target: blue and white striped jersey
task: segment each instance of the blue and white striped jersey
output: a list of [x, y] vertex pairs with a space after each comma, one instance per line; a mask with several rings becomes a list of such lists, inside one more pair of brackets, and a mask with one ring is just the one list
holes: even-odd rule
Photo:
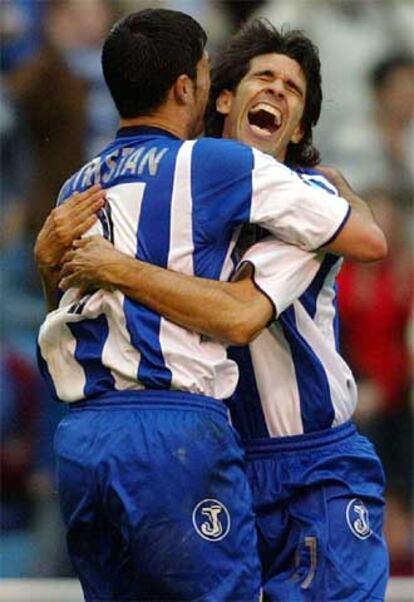
[[[60, 196], [61, 203], [75, 192], [100, 182], [107, 190], [108, 205], [95, 229], [87, 234], [99, 232], [110, 239], [119, 250], [142, 260], [191, 275], [215, 279], [228, 279], [233, 267], [232, 254], [242, 225], [248, 222], [259, 223], [280, 239], [308, 250], [318, 248], [332, 238], [345, 222], [350, 211], [347, 202], [305, 185], [296, 174], [270, 157], [236, 142], [206, 138], [194, 141], [183, 141], [159, 129], [150, 127], [122, 128], [111, 145], [67, 181]], [[114, 391], [149, 389], [173, 389], [202, 394], [221, 399], [233, 395], [239, 372], [235, 362], [228, 358], [224, 346], [177, 326], [119, 292], [98, 291], [79, 300], [79, 290], [72, 289], [63, 294], [58, 308], [46, 317], [39, 334], [40, 365], [45, 377], [59, 399], [70, 402]]]
[[[240, 378], [232, 406], [232, 422], [244, 439], [280, 437], [315, 432], [342, 424], [352, 416], [357, 400], [356, 386], [352, 373], [339, 353], [337, 303], [336, 298], [336, 278], [343, 259], [327, 253], [308, 253], [280, 242], [272, 237], [267, 237], [249, 249], [242, 259], [254, 265], [254, 278], [257, 285], [274, 303], [278, 318], [246, 348], [230, 348], [228, 356], [237, 361], [240, 371]], [[300, 170], [299, 175], [312, 186], [323, 187], [336, 195], [336, 191], [324, 177], [313, 170]]]

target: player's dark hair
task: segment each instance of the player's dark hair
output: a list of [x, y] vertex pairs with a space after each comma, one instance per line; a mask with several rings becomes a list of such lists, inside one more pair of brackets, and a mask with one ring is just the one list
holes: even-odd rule
[[398, 52], [384, 58], [376, 64], [369, 74], [369, 80], [371, 85], [374, 90], [379, 90], [387, 81], [389, 77], [396, 69], [403, 68], [414, 69], [414, 59], [413, 55], [407, 52]]
[[305, 75], [307, 83], [307, 90], [302, 124], [304, 131], [303, 139], [297, 144], [291, 143], [287, 147], [286, 164], [310, 167], [319, 163], [320, 159], [319, 151], [313, 146], [312, 137], [312, 129], [318, 121], [321, 112], [322, 96], [320, 64], [318, 49], [303, 32], [296, 30], [277, 30], [267, 19], [256, 19], [243, 26], [239, 32], [233, 36], [219, 57], [216, 65], [212, 72], [212, 80], [210, 98], [206, 116], [206, 134], [215, 137], [221, 137], [224, 125], [224, 116], [216, 111], [216, 100], [223, 90], [235, 91], [239, 83], [249, 70], [251, 60], [257, 56], [270, 53], [283, 54], [296, 61], [301, 67]]
[[207, 38], [205, 31], [193, 18], [182, 12], [164, 9], [146, 9], [126, 16], [116, 23], [109, 33], [103, 45], [102, 62], [104, 77], [119, 113], [122, 118], [131, 118], [149, 114], [162, 105], [166, 98], [168, 91], [180, 75], [185, 74], [195, 81], [197, 72], [197, 64], [202, 57]]

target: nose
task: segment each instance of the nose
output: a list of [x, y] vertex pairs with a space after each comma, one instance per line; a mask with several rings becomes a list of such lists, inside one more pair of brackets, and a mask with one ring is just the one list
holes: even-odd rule
[[284, 82], [282, 78], [275, 78], [269, 85], [269, 91], [273, 94], [277, 96], [282, 97], [285, 95], [285, 86]]

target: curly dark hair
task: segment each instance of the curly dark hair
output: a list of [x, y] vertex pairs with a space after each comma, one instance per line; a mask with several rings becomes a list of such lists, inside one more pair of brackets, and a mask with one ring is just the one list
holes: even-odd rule
[[290, 143], [287, 148], [286, 163], [293, 166], [310, 167], [317, 165], [320, 161], [320, 153], [314, 146], [312, 129], [318, 121], [321, 112], [322, 96], [319, 50], [301, 30], [278, 30], [267, 19], [256, 19], [244, 25], [238, 33], [234, 35], [218, 58], [217, 63], [212, 72], [212, 78], [210, 98], [206, 114], [206, 135], [214, 137], [221, 137], [224, 125], [224, 116], [216, 111], [216, 100], [223, 90], [234, 91], [249, 69], [251, 60], [257, 56], [272, 53], [283, 54], [296, 61], [301, 67], [305, 75], [307, 83], [307, 89], [304, 112], [302, 119], [304, 134], [302, 139], [298, 144]]

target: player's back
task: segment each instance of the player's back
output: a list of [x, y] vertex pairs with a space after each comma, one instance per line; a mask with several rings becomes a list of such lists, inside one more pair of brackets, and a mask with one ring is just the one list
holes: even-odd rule
[[[206, 153], [217, 140], [194, 151], [197, 141], [184, 141], [155, 128], [121, 128], [115, 141], [98, 156], [82, 168], [65, 183], [58, 202], [62, 203], [72, 194], [99, 183], [106, 189], [107, 204], [99, 213], [99, 221], [86, 235], [100, 234], [110, 240], [118, 250], [142, 260], [191, 275], [215, 278], [227, 278], [232, 267], [230, 256], [237, 238], [236, 223], [248, 219], [248, 211], [240, 212], [237, 202], [248, 208], [248, 180], [252, 165], [251, 150], [232, 143], [227, 146], [235, 147], [242, 165], [235, 168], [234, 157], [227, 170], [222, 160], [220, 170], [209, 167]], [[58, 398], [70, 402], [112, 391], [151, 389], [176, 389], [223, 399], [232, 394], [239, 372], [221, 344], [209, 341], [172, 323], [118, 291], [111, 292], [100, 290], [79, 298], [79, 290], [71, 289], [62, 296], [57, 310], [48, 315], [40, 331], [39, 342], [42, 369]], [[234, 184], [239, 190], [237, 201], [229, 202], [232, 187], [228, 180], [239, 180], [243, 171], [247, 184], [243, 198], [239, 181]], [[215, 211], [220, 205], [224, 211]]]

